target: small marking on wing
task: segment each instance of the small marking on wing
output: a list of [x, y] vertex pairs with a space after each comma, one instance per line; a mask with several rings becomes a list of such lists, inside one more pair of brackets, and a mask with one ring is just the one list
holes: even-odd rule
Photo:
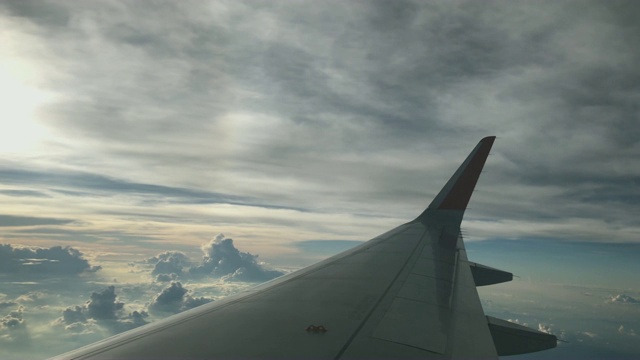
[[311, 324], [313, 325], [309, 325], [305, 330], [310, 333], [324, 333], [328, 331], [323, 325], [318, 325], [318, 326]]

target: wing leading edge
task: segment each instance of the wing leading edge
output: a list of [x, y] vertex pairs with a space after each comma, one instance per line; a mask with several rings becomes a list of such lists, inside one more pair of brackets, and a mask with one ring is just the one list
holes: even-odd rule
[[475, 287], [511, 280], [512, 274], [468, 261], [460, 233], [461, 220], [495, 137], [483, 138], [427, 209], [417, 218], [354, 248], [311, 266], [258, 286], [250, 290], [112, 337], [55, 358], [66, 359], [246, 358], [251, 357], [276, 358], [353, 358], [374, 357], [378, 358], [419, 357], [448, 358], [469, 357], [495, 358], [500, 355], [537, 351], [555, 346], [555, 336], [516, 326], [484, 315]]

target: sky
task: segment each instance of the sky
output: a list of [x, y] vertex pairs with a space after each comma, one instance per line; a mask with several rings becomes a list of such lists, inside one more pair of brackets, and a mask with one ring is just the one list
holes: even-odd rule
[[[412, 219], [423, 210], [482, 136], [498, 136], [462, 223], [470, 259], [521, 276], [510, 283], [479, 289], [486, 313], [552, 332], [567, 340], [555, 350], [535, 355], [544, 358], [637, 357], [640, 352], [640, 283], [638, 279], [640, 248], [640, 82], [640, 3], [633, 1], [152, 1], [59, 1], [3, 0], [0, 9], [0, 244], [0, 358], [39, 358], [49, 356], [223, 296], [322, 259]], [[225, 258], [229, 268], [214, 265]]]

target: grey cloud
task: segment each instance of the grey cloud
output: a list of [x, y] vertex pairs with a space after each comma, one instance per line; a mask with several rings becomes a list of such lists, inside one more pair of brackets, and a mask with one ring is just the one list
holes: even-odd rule
[[110, 286], [101, 292], [95, 292], [91, 294], [91, 298], [86, 307], [88, 317], [98, 320], [105, 319], [113, 319], [117, 318], [117, 312], [123, 309], [124, 303], [116, 301], [115, 286]]
[[188, 290], [184, 288], [180, 282], [172, 282], [169, 286], [162, 290], [153, 300], [149, 307], [150, 310], [164, 312], [177, 313], [213, 301], [213, 299], [204, 297], [193, 297], [188, 294]]
[[35, 22], [36, 23], [41, 23], [56, 27], [61, 27], [67, 25], [70, 17], [70, 13], [67, 7], [55, 3], [51, 1], [17, 0], [10, 0], [3, 3], [4, 7], [14, 16], [18, 16]]
[[282, 271], [268, 270], [257, 262], [257, 255], [239, 251], [234, 245], [232, 239], [226, 238], [223, 234], [219, 234], [208, 243], [202, 246], [202, 250], [204, 255], [201, 263], [190, 268], [189, 273], [192, 275], [211, 275], [221, 277], [233, 281], [266, 281], [282, 275]]
[[27, 324], [23, 317], [24, 307], [21, 306], [17, 309], [12, 311], [5, 316], [0, 318], [0, 344], [6, 347], [19, 349], [29, 345], [31, 339]]
[[66, 247], [56, 246], [49, 248], [37, 248], [15, 247], [10, 244], [0, 244], [0, 273], [20, 274], [57, 275], [73, 275], [85, 272], [94, 272], [100, 269], [100, 266], [91, 266], [80, 251], [71, 247]]
[[179, 282], [172, 282], [169, 287], [164, 289], [155, 297], [153, 301], [149, 307], [152, 310], [156, 310], [168, 312], [172, 312], [176, 313], [180, 311], [184, 297], [188, 291], [181, 286], [183, 285]]
[[[496, 148], [504, 162], [489, 168], [503, 180], [486, 182], [487, 196], [477, 198], [485, 204], [497, 201], [511, 208], [492, 207], [492, 216], [558, 217], [568, 213], [593, 220], [589, 205], [608, 205], [612, 197], [619, 199], [620, 182], [637, 198], [635, 182], [638, 130], [635, 125], [640, 52], [634, 42], [637, 29], [638, 5], [628, 2], [543, 3], [505, 2], [482, 4], [473, 1], [423, 2], [406, 1], [334, 2], [238, 3], [189, 3], [186, 7], [168, 3], [151, 6], [106, 3], [85, 5], [59, 3], [49, 12], [36, 6], [13, 3], [4, 6], [10, 14], [30, 20], [41, 32], [44, 62], [70, 69], [71, 77], [44, 79], [45, 87], [65, 94], [46, 111], [56, 131], [77, 142], [88, 141], [107, 157], [137, 168], [153, 168], [165, 178], [194, 187], [150, 187], [137, 182], [80, 175], [64, 176], [41, 174], [47, 182], [90, 192], [160, 194], [175, 202], [196, 203], [274, 204], [289, 208], [299, 200], [302, 208], [352, 211], [374, 195], [402, 203], [424, 193], [424, 183], [436, 180], [443, 166], [430, 164], [429, 153], [448, 158], [490, 131], [505, 136]], [[254, 179], [273, 178], [275, 183], [305, 182], [319, 189], [318, 196], [307, 194], [299, 199], [289, 194], [289, 186], [261, 186]], [[533, 211], [499, 198], [504, 180], [515, 188], [513, 203], [528, 204], [538, 201], [549, 205], [542, 211]], [[9, 171], [3, 175], [13, 185], [19, 177], [38, 181], [32, 173]], [[606, 213], [606, 220], [631, 225], [632, 216]], [[72, 14], [75, 21], [50, 21], [41, 17], [45, 14]], [[336, 200], [335, 183], [340, 184], [351, 204], [345, 205]], [[558, 187], [563, 190], [550, 199], [535, 186]], [[242, 113], [251, 120], [248, 125], [230, 115]], [[624, 204], [628, 215], [639, 205], [631, 202]], [[174, 169], [197, 169], [197, 176]], [[120, 74], [123, 81], [114, 83], [112, 74]], [[381, 210], [368, 210], [366, 214], [381, 214]], [[397, 161], [379, 161], [388, 155]], [[583, 196], [571, 196], [578, 187]], [[255, 194], [267, 201], [255, 201]]]
[[191, 263], [190, 259], [183, 253], [173, 251], [175, 252], [165, 252], [145, 260], [146, 263], [155, 265], [152, 271], [152, 275], [156, 275], [163, 274], [167, 275], [170, 274], [181, 275], [185, 266], [189, 266]]
[[0, 310], [5, 308], [10, 307], [17, 305], [17, 303], [13, 301], [0, 301]]
[[0, 319], [0, 325], [5, 328], [12, 330], [20, 329], [25, 327], [27, 325], [23, 319], [23, 307], [20, 307], [16, 310], [12, 311], [7, 315], [1, 318]]
[[77, 305], [68, 307], [62, 312], [62, 316], [56, 320], [57, 323], [64, 326], [66, 330], [76, 333], [80, 333], [91, 332], [90, 328], [95, 325], [102, 326], [109, 329], [113, 333], [117, 333], [131, 329], [149, 323], [145, 320], [148, 316], [147, 311], [135, 310], [125, 315], [124, 310], [125, 303], [118, 301], [114, 286], [110, 286], [103, 290], [92, 293], [89, 300], [83, 305]]
[[157, 275], [155, 279], [156, 282], [168, 282], [173, 281], [177, 279], [177, 275], [174, 273], [169, 274], [163, 273], [161, 273]]
[[0, 190], [0, 194], [3, 194], [8, 196], [19, 197], [31, 197], [46, 198], [50, 198], [51, 196], [45, 193], [39, 191], [31, 190]]
[[85, 315], [85, 307], [79, 306], [75, 306], [66, 308], [62, 313], [62, 321], [69, 325], [76, 323], [83, 323], [88, 319]]
[[[260, 207], [278, 209], [292, 209], [303, 211], [303, 209], [283, 206], [276, 204], [263, 203], [258, 199], [230, 194], [226, 194], [200, 190], [143, 183], [139, 183], [95, 174], [57, 170], [30, 170], [11, 168], [0, 168], [0, 177], [3, 184], [21, 185], [26, 184], [44, 187], [49, 190], [73, 196], [96, 196], [129, 194], [150, 195], [155, 197], [140, 200], [147, 203], [168, 202], [195, 204], [210, 204], [219, 203]], [[0, 227], [6, 222], [6, 226], [14, 226], [66, 224], [73, 220], [23, 217], [0, 215]], [[40, 193], [33, 189], [30, 193]], [[77, 191], [79, 188], [86, 191]]]
[[30, 226], [47, 225], [63, 225], [68, 224], [73, 222], [73, 220], [41, 217], [20, 216], [12, 215], [0, 215], [0, 227], [4, 226], [9, 227], [21, 226], [22, 227]]

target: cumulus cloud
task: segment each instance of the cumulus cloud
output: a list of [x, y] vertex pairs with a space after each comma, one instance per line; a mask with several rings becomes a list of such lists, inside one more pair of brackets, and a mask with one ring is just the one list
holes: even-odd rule
[[235, 247], [232, 239], [226, 237], [222, 234], [218, 234], [209, 242], [201, 246], [203, 256], [201, 261], [191, 261], [188, 256], [181, 252], [173, 251], [167, 251], [144, 260], [145, 264], [154, 265], [151, 274], [155, 276], [155, 282], [170, 282], [182, 278], [209, 276], [219, 277], [231, 281], [262, 282], [283, 275], [280, 271], [266, 269], [257, 259], [259, 255], [254, 255], [247, 252], [242, 252]]
[[171, 252], [167, 251], [145, 260], [146, 263], [154, 265], [154, 269], [152, 271], [152, 275], [165, 274], [170, 274], [181, 275], [184, 267], [189, 266], [191, 263], [190, 259], [182, 252]]
[[187, 289], [184, 288], [180, 282], [172, 282], [169, 286], [162, 290], [153, 300], [149, 307], [150, 310], [154, 311], [176, 313], [213, 301], [213, 299], [204, 297], [192, 297]]
[[56, 246], [48, 248], [15, 247], [10, 244], [0, 244], [0, 273], [19, 274], [73, 275], [85, 272], [94, 272], [100, 269], [100, 266], [91, 266], [80, 251], [71, 247], [66, 247]]
[[155, 279], [156, 282], [168, 282], [176, 280], [177, 276], [175, 273], [170, 273], [172, 274], [158, 274]]
[[234, 245], [232, 239], [226, 238], [223, 234], [219, 234], [208, 243], [202, 246], [203, 256], [202, 262], [192, 267], [189, 272], [193, 275], [211, 275], [221, 277], [227, 280], [234, 281], [266, 281], [284, 274], [279, 271], [265, 269], [257, 260], [258, 255], [253, 255], [247, 252], [240, 252]]
[[110, 286], [101, 292], [93, 292], [91, 295], [91, 300], [86, 304], [86, 308], [88, 317], [98, 320], [103, 319], [113, 319], [117, 318], [116, 312], [122, 309], [125, 304], [116, 300], [115, 288], [114, 286]]
[[617, 295], [611, 296], [608, 302], [612, 303], [629, 304], [640, 304], [640, 300], [637, 299], [625, 294], [619, 294]]
[[19, 307], [0, 319], [0, 343], [12, 346], [18, 346], [23, 345], [30, 340], [26, 322], [23, 318], [24, 306]]
[[12, 311], [7, 315], [0, 319], [0, 325], [5, 328], [13, 330], [23, 328], [27, 325], [23, 319], [23, 313], [24, 307], [20, 306], [17, 310]]
[[79, 305], [67, 307], [62, 313], [62, 315], [56, 322], [65, 326], [65, 329], [78, 333], [82, 333], [91, 332], [91, 327], [96, 324], [109, 328], [114, 334], [123, 331], [148, 323], [145, 319], [148, 315], [145, 311], [135, 311], [123, 315], [124, 303], [117, 300], [114, 286], [110, 286], [101, 291], [92, 293], [89, 300], [83, 305]]

